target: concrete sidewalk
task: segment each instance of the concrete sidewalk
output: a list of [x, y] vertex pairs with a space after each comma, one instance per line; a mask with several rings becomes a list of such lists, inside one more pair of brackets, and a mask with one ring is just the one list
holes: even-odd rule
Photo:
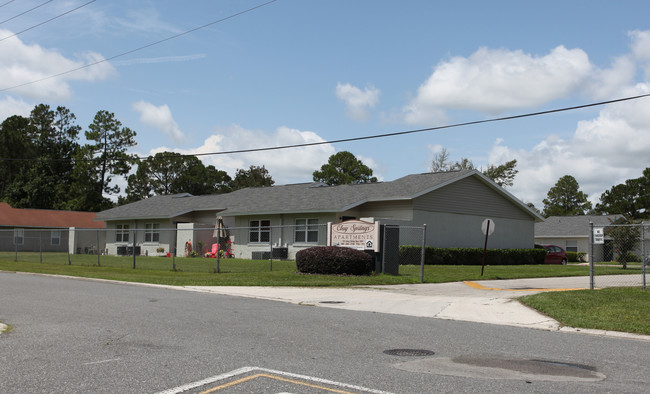
[[570, 331], [599, 335], [627, 337], [650, 341], [650, 337], [646, 336], [597, 330], [587, 330], [562, 327], [560, 323], [521, 304], [514, 298], [546, 291], [559, 291], [589, 289], [589, 277], [569, 277], [567, 278], [545, 278], [446, 283], [373, 286], [361, 286], [349, 288], [250, 287], [216, 287], [184, 286], [188, 290], [227, 295], [279, 301], [302, 305], [435, 318], [466, 321], [550, 330]]

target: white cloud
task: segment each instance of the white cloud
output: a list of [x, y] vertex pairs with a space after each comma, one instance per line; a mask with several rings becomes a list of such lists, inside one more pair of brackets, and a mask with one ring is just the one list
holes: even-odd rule
[[[335, 151], [332, 145], [327, 144], [313, 146], [233, 154], [199, 156], [206, 165], [210, 164], [234, 177], [237, 169], [248, 169], [251, 165], [260, 166], [264, 165], [277, 185], [290, 183], [311, 181], [313, 172], [321, 167]], [[186, 150], [174, 150], [179, 153], [193, 154], [243, 150], [261, 147], [277, 147], [281, 146], [323, 142], [324, 140], [314, 132], [297, 130], [283, 126], [272, 132], [246, 129], [238, 125], [232, 125], [228, 127], [220, 127], [197, 148]], [[170, 149], [162, 147], [153, 150], [150, 154]]]
[[27, 117], [31, 112], [34, 107], [34, 105], [29, 104], [22, 100], [16, 99], [10, 96], [6, 96], [0, 100], [0, 122], [7, 118], [11, 116], [16, 115]]
[[[565, 175], [572, 175], [578, 182], [581, 190], [588, 194], [592, 203], [598, 202], [602, 192], [628, 179], [640, 177], [643, 169], [650, 166], [647, 155], [650, 150], [650, 99], [640, 99], [604, 107], [596, 118], [579, 122], [574, 133], [569, 140], [552, 135], [529, 150], [522, 149], [516, 150], [503, 145], [503, 140], [497, 140], [490, 153], [489, 163], [502, 163], [508, 160], [517, 159], [519, 172], [510, 191], [525, 202], [533, 202], [539, 209], [543, 208], [541, 201], [559, 178]], [[632, 91], [625, 92], [630, 95], [637, 95], [650, 91], [650, 84], [640, 84]]]
[[631, 46], [632, 52], [634, 56], [642, 65], [645, 71], [645, 76], [646, 80], [650, 80], [650, 31], [640, 31], [636, 30], [628, 33], [631, 40]]
[[[67, 58], [55, 50], [43, 48], [37, 44], [29, 45], [25, 44], [17, 37], [12, 37], [2, 42], [0, 46], [0, 75], [2, 75], [2, 88], [17, 87], [11, 90], [12, 93], [40, 100], [56, 101], [66, 99], [72, 95], [68, 81], [73, 80], [80, 80], [93, 81], [105, 79], [115, 71], [111, 63], [105, 62], [86, 68], [80, 68], [84, 65], [104, 60], [100, 54], [93, 52], [88, 52], [78, 55], [76, 60]], [[13, 34], [10, 30], [0, 30], [0, 36], [4, 37]], [[49, 77], [62, 73], [66, 74], [55, 77]], [[73, 72], [66, 73], [75, 69], [80, 69]]]
[[179, 143], [185, 139], [185, 136], [179, 128], [178, 124], [174, 121], [170, 108], [166, 105], [156, 106], [150, 103], [144, 101], [140, 101], [133, 104], [133, 109], [140, 113], [140, 121], [148, 125], [155, 127], [168, 137], [172, 139], [174, 142]]
[[355, 120], [360, 121], [366, 120], [369, 115], [369, 110], [375, 107], [379, 100], [380, 91], [372, 86], [368, 86], [362, 90], [357, 87], [353, 86], [348, 83], [344, 84], [338, 83], [336, 89], [336, 95], [338, 98], [346, 103], [347, 113], [349, 117]]
[[494, 113], [515, 109], [534, 107], [565, 96], [579, 89], [592, 70], [587, 54], [579, 49], [568, 49], [559, 45], [544, 57], [534, 56], [521, 51], [481, 48], [469, 57], [454, 57], [437, 65], [429, 79], [419, 87], [417, 95], [403, 110], [405, 122], [412, 124], [421, 124], [439, 121], [444, 118], [444, 109], [466, 109]]

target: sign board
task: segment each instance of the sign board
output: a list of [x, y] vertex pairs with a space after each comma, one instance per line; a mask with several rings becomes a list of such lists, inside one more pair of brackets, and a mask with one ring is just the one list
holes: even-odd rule
[[[488, 218], [482, 222], [482, 225], [481, 229], [484, 235], [490, 235], [494, 232], [495, 228], [495, 224], [493, 220]], [[488, 227], [488, 223], [489, 225], [489, 230]]]
[[596, 244], [604, 244], [604, 228], [602, 227], [594, 227], [593, 230], [593, 243]]
[[328, 232], [328, 245], [333, 246], [339, 246], [352, 248], [360, 250], [372, 250], [378, 253], [380, 245], [379, 232], [380, 226], [378, 221], [373, 223], [357, 220], [350, 220], [338, 223], [329, 223]]

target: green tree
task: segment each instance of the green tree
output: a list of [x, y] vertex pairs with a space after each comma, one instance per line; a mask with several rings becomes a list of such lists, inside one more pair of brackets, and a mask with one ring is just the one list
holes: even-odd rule
[[27, 130], [29, 126], [29, 119], [21, 116], [16, 115], [5, 119], [0, 126], [0, 166], [0, 200], [13, 204], [9, 195], [9, 190], [17, 179], [20, 179], [20, 175], [26, 165], [32, 158], [29, 152], [31, 148], [30, 143], [27, 138]]
[[547, 198], [543, 200], [544, 206], [543, 214], [545, 217], [554, 216], [562, 216], [583, 215], [591, 209], [591, 203], [587, 200], [588, 196], [583, 192], [579, 190], [579, 185], [576, 179], [568, 174], [559, 179], [557, 183], [551, 188], [547, 194]]
[[[82, 177], [88, 177], [88, 182], [79, 186], [78, 192], [86, 193], [84, 207], [88, 210], [100, 210], [108, 208], [113, 204], [103, 194], [111, 195], [119, 193], [120, 189], [118, 185], [110, 184], [115, 176], [126, 176], [135, 160], [135, 156], [127, 153], [127, 149], [136, 145], [135, 138], [136, 132], [123, 126], [121, 122], [115, 118], [114, 114], [101, 109], [96, 115], [85, 133], [86, 139], [89, 143], [84, 148], [78, 157], [77, 174], [77, 182], [83, 183]], [[78, 165], [82, 162], [86, 162], [83, 166]], [[83, 200], [84, 196], [79, 196]]]
[[271, 186], [275, 183], [270, 175], [264, 165], [262, 167], [251, 165], [248, 170], [241, 169], [237, 169], [235, 177], [231, 183], [232, 190], [237, 190], [249, 187], [256, 187]]
[[347, 151], [341, 151], [329, 157], [328, 163], [321, 166], [321, 169], [313, 172], [313, 180], [316, 182], [322, 182], [328, 185], [354, 184], [369, 183], [377, 182], [377, 178], [372, 176], [373, 170], [365, 165], [362, 161], [358, 159], [351, 153]]
[[513, 185], [514, 179], [518, 172], [515, 168], [518, 161], [515, 159], [498, 166], [493, 165], [489, 165], [487, 169], [482, 173], [492, 180], [500, 186], [504, 187]]
[[[74, 124], [75, 116], [66, 107], [59, 107], [55, 110], [51, 110], [49, 106], [44, 104], [38, 104], [31, 112], [26, 124], [16, 118], [12, 118], [23, 125], [13, 129], [13, 135], [11, 126], [3, 127], [7, 134], [3, 133], [3, 137], [12, 138], [18, 130], [22, 136], [19, 143], [11, 148], [21, 155], [20, 166], [18, 170], [13, 169], [11, 177], [3, 177], [6, 183], [3, 189], [3, 198], [13, 206], [19, 208], [59, 209], [65, 206], [72, 180], [73, 164], [72, 159], [79, 147], [77, 141], [80, 127]], [[2, 141], [9, 143], [10, 148], [12, 143], [8, 141]]]
[[432, 173], [441, 172], [445, 172], [465, 170], [470, 170], [475, 168], [474, 164], [470, 159], [466, 158], [462, 158], [458, 161], [454, 162], [451, 162], [449, 152], [443, 147], [440, 152], [435, 153], [431, 165], [430, 169]]
[[650, 168], [646, 168], [640, 178], [626, 180], [624, 183], [613, 186], [611, 189], [605, 191], [600, 197], [600, 201], [595, 208], [596, 212], [602, 214], [621, 214], [632, 219], [641, 219], [650, 217]]
[[611, 226], [605, 227], [605, 236], [612, 238], [612, 245], [616, 253], [616, 261], [620, 263], [623, 269], [627, 269], [627, 262], [640, 261], [639, 257], [634, 255], [632, 252], [640, 241], [640, 233], [639, 226], [634, 224], [634, 222], [624, 217], [613, 220], [610, 220]]

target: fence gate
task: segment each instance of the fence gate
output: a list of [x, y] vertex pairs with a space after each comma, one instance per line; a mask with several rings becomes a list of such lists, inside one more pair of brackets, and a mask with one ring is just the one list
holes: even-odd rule
[[591, 222], [590, 227], [589, 261], [590, 265], [590, 288], [616, 287], [627, 286], [636, 286], [646, 289], [648, 276], [650, 268], [650, 254], [648, 238], [650, 234], [650, 227], [646, 224], [613, 224], [602, 226], [595, 226]]

